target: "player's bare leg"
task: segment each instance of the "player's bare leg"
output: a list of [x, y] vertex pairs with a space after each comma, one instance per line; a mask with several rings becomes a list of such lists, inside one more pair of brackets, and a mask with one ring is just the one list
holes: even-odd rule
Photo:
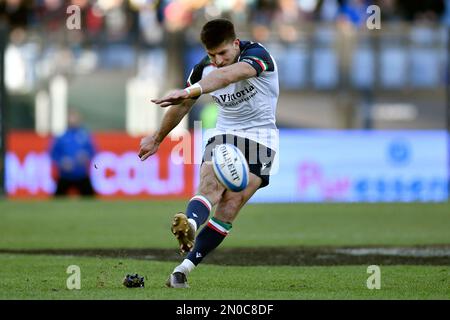
[[248, 201], [254, 194], [258, 189], [262, 182], [262, 179], [250, 172], [249, 179], [249, 183], [246, 189], [240, 192], [232, 192], [228, 190], [225, 191], [217, 206], [214, 216], [215, 218], [228, 223], [232, 223], [236, 218], [240, 210]]

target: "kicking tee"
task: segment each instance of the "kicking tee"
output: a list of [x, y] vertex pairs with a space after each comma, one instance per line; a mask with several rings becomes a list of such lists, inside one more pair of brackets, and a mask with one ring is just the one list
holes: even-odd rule
[[[275, 60], [261, 44], [249, 41], [240, 41], [240, 49], [241, 53], [237, 61], [250, 64], [256, 71], [256, 76], [231, 84], [226, 87], [209, 93], [219, 108], [216, 127], [207, 135], [232, 134], [244, 137], [255, 141], [277, 151], [278, 147], [278, 133], [275, 116], [279, 92], [278, 70]], [[187, 81], [188, 86], [195, 84], [208, 74], [218, 68], [211, 63], [207, 55], [192, 70]]]

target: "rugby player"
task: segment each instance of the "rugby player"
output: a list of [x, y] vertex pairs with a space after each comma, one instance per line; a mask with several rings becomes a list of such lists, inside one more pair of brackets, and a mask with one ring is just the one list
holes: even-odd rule
[[[171, 230], [179, 242], [180, 250], [188, 253], [185, 259], [173, 270], [168, 279], [166, 285], [173, 288], [188, 288], [187, 276], [202, 260], [222, 242], [231, 230], [233, 222], [241, 209], [259, 188], [266, 187], [269, 183], [270, 172], [277, 149], [278, 135], [275, 116], [279, 92], [278, 70], [274, 59], [261, 44], [238, 39], [232, 22], [225, 19], [216, 19], [208, 22], [203, 26], [200, 37], [207, 54], [192, 70], [188, 78], [186, 88], [174, 91], [162, 98], [151, 100], [161, 107], [171, 107], [165, 115], [157, 132], [141, 139], [139, 157], [143, 161], [156, 152], [161, 142], [191, 109], [198, 98], [203, 94], [211, 94], [219, 109], [216, 127], [212, 136], [207, 142], [200, 171], [200, 182], [196, 195], [190, 200], [184, 213], [180, 212], [173, 217]], [[211, 162], [211, 156], [214, 146], [224, 143], [234, 144], [243, 152], [249, 165], [249, 184], [243, 191], [233, 192], [225, 188], [215, 176]], [[209, 218], [211, 211], [215, 206], [214, 214]], [[207, 220], [206, 226], [196, 233]]]

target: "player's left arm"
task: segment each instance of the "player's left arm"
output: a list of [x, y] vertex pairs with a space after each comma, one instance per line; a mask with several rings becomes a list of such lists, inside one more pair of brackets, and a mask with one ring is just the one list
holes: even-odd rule
[[257, 70], [249, 64], [245, 62], [238, 62], [231, 65], [217, 69], [211, 72], [205, 77], [195, 84], [182, 90], [177, 90], [163, 98], [152, 100], [155, 104], [159, 104], [161, 107], [165, 107], [181, 103], [184, 99], [195, 98], [203, 94], [212, 92], [225, 87], [230, 84], [253, 77], [257, 76]]

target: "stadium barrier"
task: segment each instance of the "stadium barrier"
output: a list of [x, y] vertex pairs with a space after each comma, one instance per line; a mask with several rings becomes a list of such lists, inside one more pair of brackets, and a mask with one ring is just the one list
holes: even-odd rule
[[[271, 178], [269, 187], [259, 190], [250, 202], [380, 202], [448, 201], [448, 165], [447, 136], [445, 130], [404, 130], [374, 131], [352, 130], [347, 131], [286, 129], [280, 131], [279, 150], [277, 157], [278, 170]], [[190, 139], [165, 140], [157, 154], [142, 162], [137, 156], [140, 138], [131, 137], [121, 132], [102, 132], [93, 134], [98, 151], [89, 168], [94, 188], [100, 198], [187, 199], [193, 195], [198, 184], [199, 162], [194, 160], [203, 149]], [[55, 188], [55, 171], [48, 153], [51, 138], [38, 136], [34, 133], [17, 131], [9, 133], [6, 160], [6, 189], [9, 198], [50, 197]]]

